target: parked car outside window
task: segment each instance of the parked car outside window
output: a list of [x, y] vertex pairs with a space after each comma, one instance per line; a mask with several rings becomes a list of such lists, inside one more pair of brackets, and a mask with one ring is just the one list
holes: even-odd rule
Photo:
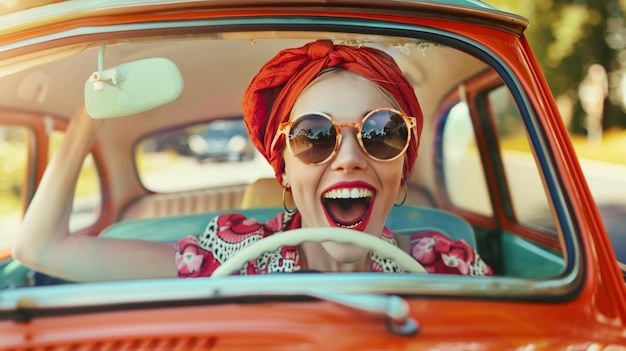
[[228, 120], [215, 121], [207, 125], [205, 129], [199, 133], [190, 135], [187, 140], [188, 144], [193, 156], [200, 162], [209, 161], [242, 161], [251, 160], [255, 154], [255, 150], [249, 139], [246, 127], [242, 119]]

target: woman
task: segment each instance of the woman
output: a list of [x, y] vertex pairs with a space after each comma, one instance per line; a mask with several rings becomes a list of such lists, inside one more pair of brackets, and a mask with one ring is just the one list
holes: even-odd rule
[[[100, 122], [92, 119], [82, 110], [73, 118], [63, 143], [45, 175], [40, 188], [26, 215], [15, 248], [14, 257], [33, 269], [72, 281], [111, 280], [168, 277], [207, 277], [232, 255], [253, 242], [278, 232], [304, 227], [347, 227], [395, 244], [392, 232], [384, 227], [385, 220], [416, 159], [422, 123], [421, 111], [411, 85], [390, 56], [376, 49], [334, 45], [331, 41], [321, 40], [293, 49], [283, 50], [263, 66], [246, 91], [243, 101], [244, 116], [252, 142], [274, 168], [277, 180], [293, 197], [297, 210], [288, 210], [263, 224], [236, 214], [218, 216], [211, 221], [203, 234], [190, 236], [174, 244], [100, 238], [69, 235], [67, 227], [72, 203], [64, 194], [72, 193], [81, 163], [94, 138]], [[239, 273], [254, 274], [308, 270], [327, 272], [354, 271], [400, 271], [395, 262], [351, 245], [331, 243], [304, 243], [294, 247], [283, 247], [247, 263]], [[412, 235], [410, 252], [429, 272], [484, 275], [492, 272], [464, 241], [455, 242], [437, 233], [429, 232]], [[51, 197], [62, 198], [61, 205], [51, 208], [45, 200]]]

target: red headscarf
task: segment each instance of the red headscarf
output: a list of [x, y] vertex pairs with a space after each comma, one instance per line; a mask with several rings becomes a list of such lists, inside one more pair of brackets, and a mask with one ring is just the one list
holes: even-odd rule
[[297, 99], [306, 86], [327, 68], [337, 67], [354, 72], [374, 82], [390, 93], [404, 113], [417, 118], [417, 135], [414, 135], [406, 152], [403, 179], [409, 174], [415, 162], [423, 123], [423, 116], [412, 86], [404, 75], [391, 56], [377, 49], [364, 47], [355, 47], [344, 45], [335, 45], [329, 40], [319, 40], [307, 44], [299, 48], [287, 49], [281, 51], [263, 66], [247, 88], [243, 100], [243, 115], [253, 144], [269, 162], [274, 169], [277, 180], [282, 184], [282, 175], [284, 168], [284, 161], [281, 153], [284, 145], [284, 137], [271, 148], [280, 123], [288, 121], [292, 109]]

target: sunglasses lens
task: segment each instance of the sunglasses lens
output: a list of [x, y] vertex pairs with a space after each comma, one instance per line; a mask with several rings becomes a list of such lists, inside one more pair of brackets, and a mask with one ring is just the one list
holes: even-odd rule
[[333, 152], [335, 148], [336, 138], [336, 131], [331, 121], [322, 115], [309, 114], [298, 119], [292, 127], [289, 137], [289, 141], [291, 150], [294, 155], [304, 162], [309, 163], [319, 163], [327, 159]]
[[409, 132], [408, 127], [402, 116], [394, 111], [386, 110], [382, 110], [376, 112], [368, 117], [364, 122], [361, 135], [363, 146], [371, 156], [381, 160], [386, 160], [394, 158], [403, 152], [406, 148], [409, 137]]

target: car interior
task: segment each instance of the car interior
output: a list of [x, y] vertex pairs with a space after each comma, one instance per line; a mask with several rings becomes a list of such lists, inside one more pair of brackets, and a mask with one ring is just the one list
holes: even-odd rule
[[[526, 127], [534, 117], [512, 74], [479, 47], [458, 46], [454, 40], [425, 31], [416, 37], [299, 30], [279, 31], [228, 31], [205, 33], [165, 30], [157, 36], [146, 33], [125, 33], [105, 42], [88, 35], [49, 47], [44, 51], [4, 60], [0, 72], [0, 126], [17, 129], [28, 163], [22, 174], [26, 180], [16, 184], [20, 213], [26, 208], [72, 114], [90, 97], [83, 93], [94, 85], [89, 80], [98, 67], [116, 67], [154, 58], [166, 58], [179, 70], [181, 82], [169, 68], [142, 67], [144, 75], [152, 75], [152, 85], [171, 87], [180, 83], [180, 91], [166, 91], [162, 104], [117, 117], [114, 107], [91, 105], [93, 113], [107, 120], [85, 165], [85, 177], [91, 185], [79, 186], [75, 194], [71, 226], [75, 235], [99, 235], [107, 237], [170, 241], [201, 232], [213, 215], [226, 212], [243, 213], [258, 219], [268, 218], [283, 210], [282, 190], [262, 156], [256, 155], [251, 159], [197, 163], [188, 153], [189, 134], [217, 121], [241, 119], [241, 99], [245, 88], [264, 62], [283, 48], [296, 47], [315, 39], [326, 38], [349, 45], [370, 45], [386, 51], [395, 58], [414, 86], [423, 111], [424, 123], [417, 162], [408, 182], [406, 204], [393, 208], [387, 224], [398, 236], [434, 228], [471, 244], [493, 269], [496, 276], [540, 279], [559, 276], [566, 268], [566, 253], [551, 199], [554, 193], [546, 187], [541, 160]], [[1, 274], [13, 287], [54, 282], [46, 278], [33, 283], [26, 268], [15, 262], [2, 266]]]

